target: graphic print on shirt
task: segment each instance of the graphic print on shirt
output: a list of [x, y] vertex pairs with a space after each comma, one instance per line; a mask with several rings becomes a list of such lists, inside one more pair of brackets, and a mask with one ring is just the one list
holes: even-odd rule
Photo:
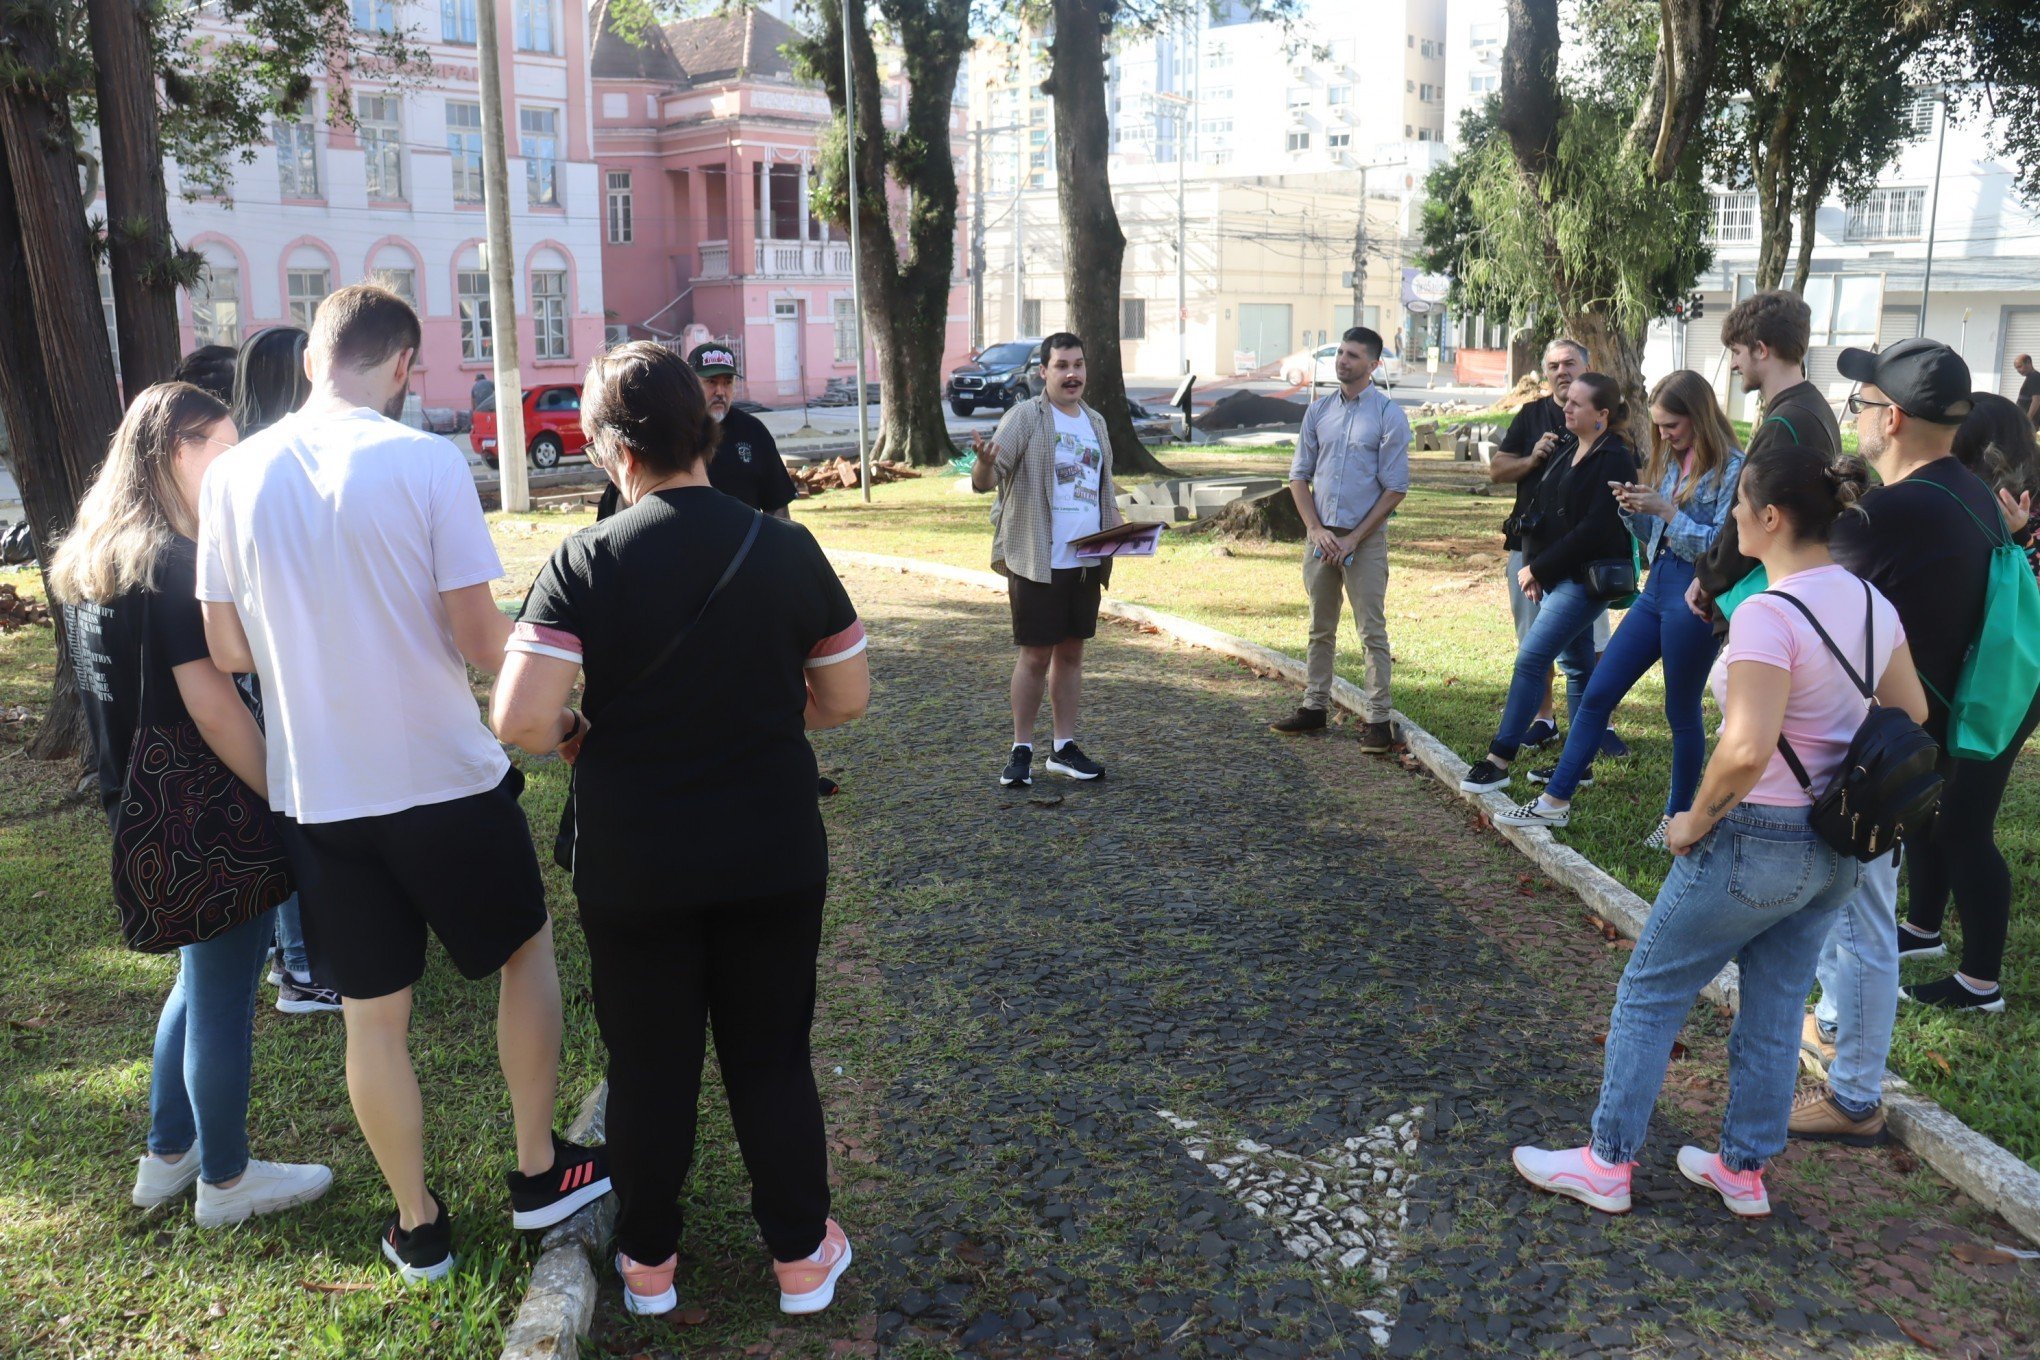
[[1051, 561], [1052, 569], [1070, 569], [1083, 565], [1068, 545], [1075, 539], [1097, 532], [1101, 527], [1100, 498], [1104, 452], [1086, 415], [1073, 418], [1055, 412], [1054, 474], [1050, 491], [1053, 542]]

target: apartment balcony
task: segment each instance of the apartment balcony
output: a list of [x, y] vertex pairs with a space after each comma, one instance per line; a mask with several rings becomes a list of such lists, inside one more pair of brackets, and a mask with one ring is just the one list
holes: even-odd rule
[[[850, 248], [846, 242], [767, 240], [755, 241], [750, 277], [777, 279], [847, 279], [851, 272]], [[714, 280], [732, 278], [730, 242], [708, 241], [699, 244], [699, 266], [695, 280]]]

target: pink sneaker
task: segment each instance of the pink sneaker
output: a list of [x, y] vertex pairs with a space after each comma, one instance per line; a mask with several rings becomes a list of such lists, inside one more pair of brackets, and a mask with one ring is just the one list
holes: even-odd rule
[[1597, 1210], [1611, 1214], [1625, 1214], [1631, 1211], [1631, 1163], [1612, 1166], [1600, 1162], [1587, 1146], [1555, 1151], [1522, 1145], [1511, 1152], [1514, 1166], [1525, 1179], [1542, 1189], [1578, 1200]]
[[1771, 1211], [1761, 1169], [1741, 1172], [1729, 1170], [1716, 1153], [1692, 1146], [1683, 1146], [1677, 1154], [1677, 1167], [1689, 1181], [1715, 1190], [1732, 1213], [1742, 1217], [1757, 1218], [1770, 1217]]
[[774, 1271], [781, 1291], [780, 1310], [788, 1314], [807, 1314], [821, 1311], [832, 1303], [837, 1280], [851, 1263], [853, 1254], [846, 1236], [834, 1219], [828, 1219], [823, 1241], [812, 1256], [792, 1262], [774, 1262]]
[[640, 1264], [619, 1251], [615, 1259], [616, 1267], [625, 1284], [624, 1298], [629, 1312], [638, 1315], [653, 1315], [666, 1313], [677, 1307], [677, 1293], [673, 1286], [677, 1254], [656, 1265]]

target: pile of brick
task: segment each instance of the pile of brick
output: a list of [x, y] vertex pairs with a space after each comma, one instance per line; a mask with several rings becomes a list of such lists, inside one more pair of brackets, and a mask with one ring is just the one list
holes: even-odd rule
[[[839, 457], [789, 469], [796, 486], [801, 496], [814, 496], [830, 490], [859, 488], [861, 482], [858, 463], [854, 458]], [[918, 479], [922, 474], [906, 464], [892, 460], [876, 460], [870, 465], [873, 486], [901, 480]]]
[[49, 623], [51, 617], [47, 606], [41, 601], [21, 596], [13, 583], [0, 583], [0, 633], [24, 626]]

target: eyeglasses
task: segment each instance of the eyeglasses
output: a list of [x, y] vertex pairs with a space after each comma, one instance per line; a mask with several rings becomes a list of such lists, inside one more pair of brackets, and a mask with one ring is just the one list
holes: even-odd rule
[[1881, 408], [1898, 409], [1895, 403], [1867, 400], [1860, 392], [1850, 394], [1846, 401], [1846, 409], [1851, 414], [1859, 414], [1867, 408]]
[[206, 444], [217, 444], [224, 448], [230, 448], [235, 447], [234, 442], [203, 435], [187, 435], [182, 438], [187, 442], [198, 442]]

